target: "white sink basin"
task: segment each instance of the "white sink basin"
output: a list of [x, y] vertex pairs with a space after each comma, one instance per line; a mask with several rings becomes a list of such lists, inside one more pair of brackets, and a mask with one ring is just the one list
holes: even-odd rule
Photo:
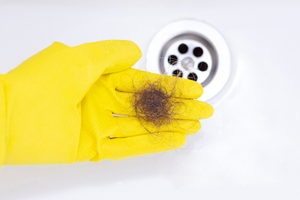
[[32, 200], [73, 199], [141, 199], [145, 200], [162, 199], [198, 199], [300, 199], [300, 103], [300, 91], [297, 87], [300, 82], [299, 52], [300, 42], [300, 1], [294, 1], [219, 1], [166, 1], [156, 0], [145, 2], [136, 0], [120, 1], [64, 1], [54, 0], [43, 3], [37, 0], [18, 1], [14, 0], [9, 1], [3, 0], [0, 4], [0, 73], [5, 73], [19, 65], [24, 60], [56, 41], [72, 46], [87, 42], [110, 39], [125, 39], [134, 41], [142, 49], [143, 57], [134, 67], [144, 69], [146, 64], [145, 56], [151, 40], [157, 31], [170, 22], [188, 18], [202, 20], [216, 27], [226, 39], [231, 50], [233, 66], [237, 69], [235, 78], [231, 88], [223, 99], [215, 104], [215, 113], [212, 118], [202, 121], [202, 130], [197, 134], [188, 137], [188, 143], [179, 150], [149, 156], [126, 159], [118, 162], [107, 160], [97, 163], [79, 163], [71, 165], [19, 166], [3, 166], [0, 172], [0, 199], [28, 199]]

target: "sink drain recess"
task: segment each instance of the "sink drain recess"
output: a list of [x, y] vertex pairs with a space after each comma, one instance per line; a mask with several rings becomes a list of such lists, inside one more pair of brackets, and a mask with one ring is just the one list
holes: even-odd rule
[[230, 54], [228, 46], [221, 34], [214, 28], [203, 22], [195, 20], [181, 20], [169, 24], [160, 30], [153, 38], [149, 46], [147, 54], [147, 70], [151, 72], [181, 77], [195, 81], [201, 84], [204, 89], [204, 93], [200, 100], [205, 101], [216, 101], [215, 97], [223, 90], [230, 76], [231, 71], [230, 58]]

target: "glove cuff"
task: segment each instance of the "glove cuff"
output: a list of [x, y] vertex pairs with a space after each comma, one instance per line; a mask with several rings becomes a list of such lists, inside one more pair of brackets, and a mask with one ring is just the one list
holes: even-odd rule
[[4, 76], [0, 74], [0, 168], [3, 163], [5, 157], [6, 147], [7, 147], [8, 135], [6, 129], [6, 105], [5, 107], [6, 102], [5, 97], [5, 90], [4, 83], [1, 79], [1, 76]]

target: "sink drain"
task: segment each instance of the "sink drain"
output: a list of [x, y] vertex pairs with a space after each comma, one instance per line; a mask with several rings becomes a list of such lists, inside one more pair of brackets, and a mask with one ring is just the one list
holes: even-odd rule
[[203, 22], [195, 20], [181, 20], [169, 24], [159, 31], [152, 40], [148, 49], [147, 58], [147, 70], [156, 73], [166, 74], [172, 76], [176, 76], [192, 80], [201, 84], [204, 89], [204, 93], [200, 100], [204, 101], [212, 101], [213, 98], [224, 89], [230, 75], [231, 70], [230, 61], [230, 54], [228, 46], [224, 39], [218, 31], [207, 24]]
[[217, 59], [216, 52], [214, 49], [214, 47], [207, 42], [201, 37], [197, 35], [189, 33], [185, 33], [175, 37], [170, 40], [166, 43], [162, 49], [160, 57], [161, 59], [159, 64], [161, 72], [162, 73], [175, 76], [180, 73], [180, 77], [186, 78], [195, 81], [199, 83], [204, 87], [208, 85], [215, 73], [217, 65]]

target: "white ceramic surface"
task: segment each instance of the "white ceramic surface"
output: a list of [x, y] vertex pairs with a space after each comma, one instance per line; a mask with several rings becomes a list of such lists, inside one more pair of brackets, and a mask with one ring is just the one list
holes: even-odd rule
[[[157, 31], [168, 23], [179, 19], [190, 18], [206, 21], [218, 29], [226, 39], [231, 49], [233, 64], [237, 67], [236, 76], [230, 91], [215, 107], [215, 114], [211, 119], [202, 121], [203, 128], [197, 135], [189, 136], [187, 145], [178, 150], [150, 156], [133, 158], [116, 162], [107, 160], [97, 163], [79, 163], [71, 165], [16, 166], [3, 166], [0, 172], [0, 200], [14, 199], [29, 200], [126, 199], [164, 199], [179, 200], [234, 199], [300, 199], [300, 93], [298, 88], [300, 69], [299, 65], [300, 29], [300, 2], [295, 0], [264, 1], [254, 0], [237, 1], [231, 0], [218, 1], [187, 0], [183, 1], [157, 0], [148, 1], [132, 0], [125, 1], [57, 0], [46, 1], [30, 0], [0, 0], [0, 73], [5, 73], [35, 53], [48, 46], [55, 40], [71, 45], [107, 39], [125, 39], [132, 40], [138, 44], [145, 55], [150, 41]], [[146, 62], [144, 56], [135, 66], [142, 69]]]

